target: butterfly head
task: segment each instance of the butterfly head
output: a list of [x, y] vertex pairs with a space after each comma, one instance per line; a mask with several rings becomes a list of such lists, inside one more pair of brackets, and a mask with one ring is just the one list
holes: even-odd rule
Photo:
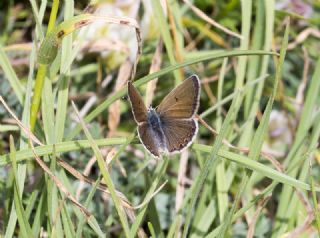
[[152, 111], [155, 111], [155, 108], [154, 108], [150, 105], [147, 110], [148, 112], [148, 113]]

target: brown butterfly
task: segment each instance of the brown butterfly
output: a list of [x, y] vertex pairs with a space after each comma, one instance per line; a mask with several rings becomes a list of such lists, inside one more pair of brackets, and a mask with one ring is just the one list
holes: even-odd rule
[[171, 91], [162, 101], [157, 108], [151, 108], [147, 109], [141, 96], [131, 82], [128, 82], [128, 94], [130, 101], [134, 118], [138, 125], [138, 134], [141, 142], [148, 151], [155, 157], [159, 157], [160, 153], [172, 153], [179, 152], [189, 146], [196, 136], [198, 129], [198, 124], [194, 117], [197, 112], [199, 106], [200, 90], [200, 82], [197, 75], [192, 75]]

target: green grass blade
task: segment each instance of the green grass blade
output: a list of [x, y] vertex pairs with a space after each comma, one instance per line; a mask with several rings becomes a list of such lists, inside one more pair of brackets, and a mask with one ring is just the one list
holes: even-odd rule
[[[237, 154], [229, 151], [221, 150], [218, 154], [219, 156], [232, 162], [234, 162], [241, 166], [242, 166], [258, 173], [275, 181], [294, 187], [305, 190], [309, 190], [311, 189], [309, 185], [309, 184], [300, 181], [276, 170], [269, 167], [263, 164], [252, 160], [242, 155]], [[210, 153], [210, 146], [209, 146], [197, 144], [193, 146], [194, 149], [202, 151], [208, 153]], [[320, 192], [320, 190], [319, 186], [315, 189]]]
[[[87, 197], [87, 198], [84, 204], [85, 208], [86, 206], [87, 208], [92, 200], [97, 188], [101, 181], [101, 180], [100, 176], [96, 181]], [[81, 218], [79, 220], [78, 226], [76, 232], [76, 238], [81, 238], [82, 236], [82, 231], [86, 222], [86, 220], [84, 216], [81, 216]]]
[[[91, 147], [97, 159], [98, 164], [100, 171], [102, 174], [106, 184], [110, 192], [112, 200], [113, 201], [117, 211], [123, 228], [125, 233], [126, 237], [130, 237], [130, 234], [128, 222], [126, 215], [123, 208], [120, 204], [120, 200], [117, 196], [114, 185], [112, 181], [108, 171], [107, 172], [107, 167], [97, 144], [96, 144], [89, 131], [86, 127], [84, 121], [79, 117], [82, 127], [89, 141]], [[75, 111], [76, 110], [77, 110], [75, 106], [74, 104]]]
[[[255, 161], [259, 158], [268, 128], [270, 115], [275, 98], [277, 93], [278, 85], [282, 75], [282, 69], [286, 53], [287, 46], [288, 42], [289, 30], [289, 23], [287, 23], [282, 43], [279, 62], [277, 66], [275, 79], [272, 94], [268, 101], [267, 105], [260, 124], [253, 138], [252, 144], [251, 144], [250, 148], [252, 148], [249, 153], [249, 158]], [[235, 200], [229, 212], [226, 220], [222, 229], [222, 232], [220, 233], [220, 237], [225, 237], [227, 230], [231, 223], [237, 204], [238, 204], [242, 194], [245, 190], [251, 173], [246, 173], [243, 178], [240, 186]]]
[[[164, 10], [160, 3], [160, 1], [156, 0], [151, 0], [152, 5], [154, 10], [153, 11], [155, 15], [155, 19], [157, 19], [159, 28], [162, 36], [163, 41], [165, 45], [169, 60], [171, 65], [175, 65], [177, 63], [174, 55], [174, 51], [173, 42], [170, 33], [170, 27], [165, 17]], [[177, 71], [173, 71], [176, 82], [180, 82], [181, 80], [181, 76]]]
[[225, 137], [227, 133], [230, 129], [231, 122], [235, 116], [236, 111], [235, 110], [236, 101], [238, 97], [236, 97], [233, 101], [233, 102], [230, 108], [220, 131], [213, 145], [210, 150], [210, 153], [204, 165], [203, 169], [201, 169], [199, 177], [200, 177], [196, 185], [195, 190], [191, 199], [190, 204], [188, 208], [185, 222], [182, 237], [187, 237], [192, 217], [192, 215], [197, 200], [203, 185], [210, 170], [211, 171], [215, 171], [217, 165], [219, 161], [218, 158], [218, 153], [220, 146], [221, 148], [223, 138]]
[[[160, 181], [164, 174], [167, 168], [169, 160], [170, 159], [166, 157], [162, 159], [164, 160], [160, 160], [160, 164], [159, 162], [155, 171], [154, 176], [152, 179], [152, 184], [150, 185], [145, 197], [144, 201], [141, 203], [145, 203], [147, 201], [149, 201], [152, 195], [156, 190], [157, 186], [159, 185]], [[131, 227], [130, 233], [131, 237], [135, 237], [135, 236], [144, 217], [148, 207], [148, 204], [147, 204], [139, 210], [139, 211], [134, 222]]]
[[63, 226], [63, 233], [61, 233], [65, 235], [65, 237], [67, 237], [74, 238], [76, 233], [74, 225], [70, 216], [70, 214], [72, 213], [68, 212], [65, 202], [61, 212], [61, 218]]
[[35, 82], [33, 98], [32, 99], [31, 109], [30, 118], [30, 127], [33, 132], [35, 125], [36, 121], [41, 98], [42, 90], [46, 74], [47, 70], [47, 65], [39, 64], [39, 65]]
[[[242, 133], [239, 140], [238, 146], [243, 147], [248, 147], [253, 134], [255, 119], [257, 114], [260, 109], [260, 100], [262, 96], [265, 81], [258, 83], [258, 85], [252, 90], [256, 93], [253, 94], [252, 103], [250, 106], [250, 110], [248, 115], [246, 119], [246, 124], [244, 130], [248, 133]], [[267, 1], [263, 0], [259, 0], [258, 5], [264, 5], [259, 7], [264, 9], [265, 19], [265, 25], [263, 25], [263, 32], [256, 33], [262, 36], [264, 36], [263, 49], [267, 51], [271, 49], [273, 37], [274, 17], [274, 0]], [[259, 73], [260, 77], [267, 74], [268, 70], [270, 56], [265, 55], [261, 56], [261, 60], [260, 71]], [[248, 72], [254, 69], [249, 68]], [[244, 102], [247, 104], [250, 102]]]
[[[26, 87], [26, 91], [23, 108], [22, 117], [22, 121], [25, 125], [29, 124], [30, 102], [32, 90], [32, 79], [33, 74], [36, 55], [36, 48], [34, 43], [30, 56], [30, 67], [27, 84]], [[12, 206], [12, 208], [10, 212], [10, 216], [7, 227], [6, 226], [5, 238], [8, 238], [13, 236], [15, 226], [17, 219], [16, 211], [15, 210], [14, 206]], [[19, 175], [17, 179], [18, 179], [19, 186], [20, 190], [19, 195], [22, 196], [23, 191], [25, 182], [27, 166], [26, 164], [18, 164], [17, 169]], [[26, 134], [21, 131], [20, 142], [19, 140], [20, 146], [20, 150], [28, 147]], [[8, 154], [6, 157], [6, 161], [10, 161]], [[17, 161], [17, 156], [16, 159]]]
[[[249, 45], [250, 31], [251, 22], [252, 10], [252, 1], [250, 0], [242, 0], [241, 3], [241, 16], [242, 20], [241, 29], [241, 36], [242, 38], [240, 42], [240, 49], [243, 50], [248, 50]], [[247, 65], [247, 61], [248, 57], [246, 56], [244, 57], [239, 57], [238, 60], [239, 61], [236, 70], [236, 77], [235, 88], [236, 90], [243, 87], [244, 83], [246, 69]]]
[[213, 198], [210, 202], [205, 208], [204, 212], [203, 212], [200, 220], [199, 221], [199, 225], [195, 225], [197, 232], [195, 232], [189, 237], [192, 238], [199, 238], [203, 237], [203, 234], [205, 234], [209, 231], [210, 227], [214, 221], [216, 212], [216, 204], [214, 199]]
[[21, 230], [20, 236], [27, 238], [32, 232], [30, 225], [28, 222], [25, 211], [23, 207], [22, 201], [20, 197], [20, 194], [19, 183], [17, 179], [18, 177], [17, 168], [17, 164], [15, 156], [15, 148], [13, 138], [14, 137], [10, 136], [10, 157], [12, 161], [12, 166], [14, 177], [14, 203], [16, 210], [18, 222]]
[[41, 225], [44, 219], [45, 213], [45, 206], [46, 192], [42, 192], [40, 198], [38, 196], [38, 202], [37, 206], [33, 220], [32, 226], [32, 230], [34, 237], [39, 237], [39, 234], [41, 229]]
[[[255, 50], [262, 49], [263, 47], [264, 40], [265, 22], [265, 9], [263, 0], [254, 1], [256, 2], [255, 22], [253, 32], [251, 47], [251, 49]], [[248, 58], [248, 66], [246, 74], [246, 79], [247, 83], [246, 84], [257, 78], [261, 67], [262, 56], [251, 56], [249, 57]], [[256, 89], [251, 87], [247, 94], [245, 94], [244, 111], [245, 118], [248, 118], [249, 114], [249, 111], [251, 111], [251, 107], [253, 103], [253, 96]]]
[[220, 100], [218, 100], [216, 104], [211, 107], [210, 107], [200, 114], [200, 117], [203, 118], [207, 117], [209, 115], [216, 110], [220, 108], [227, 103], [233, 99], [237, 94], [241, 93], [246, 94], [249, 90], [250, 88], [257, 87], [257, 84], [264, 82], [268, 75], [264, 75], [264, 76], [258, 78], [248, 83], [242, 88], [234, 91], [234, 92]]
[[41, 102], [42, 119], [43, 123], [43, 128], [47, 144], [51, 144], [55, 143], [55, 139], [54, 124], [55, 126], [54, 119], [54, 98], [52, 90], [52, 85], [51, 80], [47, 77], [45, 77], [44, 82], [42, 93], [42, 97], [43, 99]]
[[[72, 54], [72, 41], [74, 35], [70, 34], [63, 39], [61, 49], [61, 55], [60, 72], [63, 72], [59, 86], [58, 93], [57, 107], [56, 116], [56, 125], [55, 129], [57, 141], [58, 142], [62, 141], [64, 134], [65, 122], [67, 115], [67, 110], [69, 90], [69, 83], [70, 79], [71, 67], [65, 63], [69, 61]], [[65, 14], [64, 19], [67, 20], [72, 18], [74, 13], [74, 5], [73, 1], [67, 1], [65, 7]]]
[[[319, 82], [320, 74], [320, 58], [318, 58], [314, 73], [308, 88], [304, 105], [298, 127], [294, 142], [284, 163], [284, 165], [290, 169], [298, 164], [302, 163], [305, 158], [302, 156], [303, 152], [301, 148], [297, 151], [292, 150], [296, 147], [309, 136], [308, 130], [313, 122], [310, 118], [311, 113], [312, 115], [312, 110], [317, 107], [317, 99], [319, 94], [320, 88], [320, 80]], [[273, 237], [277, 237], [281, 234], [286, 231], [287, 227], [286, 222], [280, 222], [288, 219], [288, 214], [287, 210], [294, 190], [290, 187], [285, 186], [282, 191], [280, 201], [277, 212], [277, 222], [275, 223]], [[291, 177], [296, 177], [299, 171], [297, 167], [289, 173]]]
[[148, 222], [148, 227], [152, 238], [156, 238], [157, 237], [155, 231], [151, 222]]
[[[52, 155], [54, 152], [58, 154], [59, 153], [67, 152], [72, 151], [79, 150], [87, 148], [90, 148], [90, 142], [87, 140], [79, 140], [77, 141], [69, 141], [57, 143], [53, 145], [47, 145], [39, 146], [35, 147], [35, 152], [40, 156], [48, 155]], [[111, 138], [109, 139], [103, 139], [95, 140], [95, 143], [99, 146], [121, 145], [122, 144], [126, 142], [126, 138]], [[31, 149], [22, 149], [24, 150], [17, 151], [16, 155], [17, 161], [18, 163], [27, 159], [33, 158], [33, 153]], [[7, 155], [1, 155], [0, 158], [0, 167], [10, 163], [9, 154], [5, 154]]]
[[4, 73], [12, 88], [19, 101], [22, 105], [23, 102], [23, 100], [24, 92], [23, 87], [19, 80], [4, 51], [3, 50], [2, 46], [0, 44], [0, 66], [4, 72]]
[[[44, 35], [42, 29], [42, 16], [40, 16], [37, 4], [38, 3], [34, 0], [30, 0], [30, 2], [33, 14], [36, 24], [36, 32], [41, 39], [42, 39]], [[43, 3], [44, 1], [42, 2], [41, 6], [41, 10], [42, 12], [46, 4]]]
[[[216, 176], [217, 198], [217, 202], [220, 222], [224, 220], [225, 215], [228, 208], [228, 195], [226, 191], [228, 191], [228, 189], [226, 185], [226, 172], [225, 170], [226, 166], [225, 161], [221, 160], [218, 165], [217, 167]], [[222, 100], [223, 91], [223, 87], [227, 64], [228, 62], [228, 58], [225, 58], [219, 75], [217, 100], [218, 102]], [[218, 132], [221, 128], [223, 121], [222, 107], [220, 106], [217, 111], [216, 129]], [[200, 221], [200, 224], [202, 224], [202, 227], [205, 221]]]

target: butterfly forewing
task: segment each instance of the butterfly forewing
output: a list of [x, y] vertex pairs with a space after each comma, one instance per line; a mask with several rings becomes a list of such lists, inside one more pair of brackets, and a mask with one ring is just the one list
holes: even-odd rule
[[199, 101], [200, 83], [198, 78], [196, 75], [192, 75], [192, 76], [185, 80], [178, 86], [169, 93], [163, 100], [157, 108], [157, 112], [161, 118], [166, 117], [164, 118], [182, 119], [186, 119], [190, 118], [195, 115], [199, 105]]
[[180, 151], [189, 145], [193, 140], [196, 134], [198, 129], [197, 123], [194, 119], [184, 120], [177, 119], [173, 120], [165, 120], [161, 123], [163, 123], [163, 132], [165, 137], [167, 149], [169, 153], [174, 153], [172, 152]]
[[131, 104], [133, 114], [135, 119], [138, 124], [144, 122], [146, 122], [147, 118], [147, 108], [146, 108], [142, 98], [131, 82], [128, 82], [128, 94]]

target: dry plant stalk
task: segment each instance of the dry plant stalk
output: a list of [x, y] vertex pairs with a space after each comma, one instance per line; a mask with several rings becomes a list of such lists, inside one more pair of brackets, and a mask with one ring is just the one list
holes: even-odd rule
[[[182, 210], [182, 205], [185, 192], [185, 187], [186, 173], [187, 169], [188, 161], [189, 154], [187, 150], [186, 150], [181, 153], [179, 164], [179, 168], [177, 182], [176, 194], [175, 207], [176, 214], [178, 213], [181, 208]], [[177, 225], [176, 227], [177, 237], [181, 237], [181, 224], [182, 226], [181, 220]]]
[[[90, 173], [91, 169], [95, 163], [96, 160], [95, 157], [92, 157], [86, 165], [84, 170], [82, 174], [77, 171], [75, 171], [84, 177], [88, 177]], [[80, 198], [80, 196], [84, 188], [86, 182], [82, 180], [78, 179], [80, 180], [80, 182], [76, 191], [76, 199], [79, 200]], [[66, 164], [69, 168], [70, 166], [73, 170], [73, 168], [63, 161], [62, 160], [58, 160], [59, 164], [61, 162]], [[72, 173], [69, 171], [68, 171], [68, 172]], [[61, 163], [60, 165], [62, 166]], [[98, 186], [99, 188], [99, 185]]]
[[251, 221], [248, 225], [248, 230], [246, 238], [253, 238], [254, 236], [254, 231], [256, 223], [262, 210], [270, 199], [271, 199], [272, 195], [270, 193], [270, 195], [266, 197], [262, 200], [260, 200], [258, 204], [255, 212], [253, 217]]
[[315, 220], [313, 208], [309, 201], [308, 200], [302, 192], [298, 190], [296, 190], [297, 195], [299, 199], [304, 206], [307, 212], [307, 215], [305, 219], [302, 224], [298, 226], [293, 230], [292, 231], [287, 233], [285, 237], [288, 238], [296, 238], [301, 237], [302, 233], [305, 232], [312, 227], [312, 222]]
[[296, 48], [296, 46], [302, 43], [311, 35], [317, 38], [320, 38], [320, 31], [316, 29], [312, 28], [307, 28], [301, 32], [293, 39], [296, 39], [292, 42], [288, 44], [287, 50], [291, 50]]
[[[181, 47], [178, 46], [180, 46], [180, 42], [178, 36], [178, 32], [176, 24], [176, 20], [173, 15], [170, 7], [168, 7], [167, 10], [167, 16], [171, 30], [171, 33], [173, 41], [173, 47], [175, 47], [175, 48], [174, 52], [173, 52], [176, 59], [176, 62], [180, 63], [183, 62], [183, 53]], [[179, 68], [178, 71], [181, 77], [184, 73], [184, 68]]]
[[[150, 69], [149, 70], [149, 74], [159, 71], [160, 68], [162, 63], [162, 57], [163, 41], [160, 39], [158, 43], [157, 47], [152, 60]], [[146, 107], [149, 107], [152, 103], [152, 102], [158, 79], [159, 78], [155, 78], [154, 80], [148, 82], [147, 85], [145, 100]]]
[[191, 4], [189, 0], [183, 0], [191, 9], [196, 15], [208, 23], [217, 28], [221, 30], [227, 34], [238, 38], [241, 39], [242, 39], [242, 36], [224, 27], [218, 23], [208, 16], [198, 8]]
[[[120, 101], [119, 99], [110, 105], [110, 106], [108, 110], [109, 114], [108, 115], [108, 126], [109, 128], [108, 137], [112, 137], [114, 134], [119, 124], [120, 120]], [[128, 60], [126, 60], [121, 66], [118, 75], [113, 93], [117, 92], [119, 90], [124, 87], [124, 86], [127, 82], [129, 80], [132, 67], [132, 63]]]
[[26, 135], [30, 136], [30, 137], [32, 140], [33, 141], [39, 145], [43, 145], [31, 131], [28, 127], [23, 124], [12, 111], [6, 103], [2, 97], [3, 96], [0, 96], [0, 100], [1, 102], [9, 113], [14, 119], [20, 128], [24, 131]]
[[302, 107], [304, 100], [304, 96], [306, 85], [307, 85], [309, 68], [310, 63], [310, 59], [308, 55], [308, 53], [305, 47], [303, 47], [304, 64], [303, 71], [303, 77], [297, 91], [295, 102], [295, 103], [301, 107]]
[[189, 154], [187, 150], [186, 150], [181, 153], [179, 164], [179, 168], [177, 181], [176, 196], [175, 211], [178, 212], [181, 208], [183, 200], [185, 189], [186, 172], [187, 170], [188, 160]]

